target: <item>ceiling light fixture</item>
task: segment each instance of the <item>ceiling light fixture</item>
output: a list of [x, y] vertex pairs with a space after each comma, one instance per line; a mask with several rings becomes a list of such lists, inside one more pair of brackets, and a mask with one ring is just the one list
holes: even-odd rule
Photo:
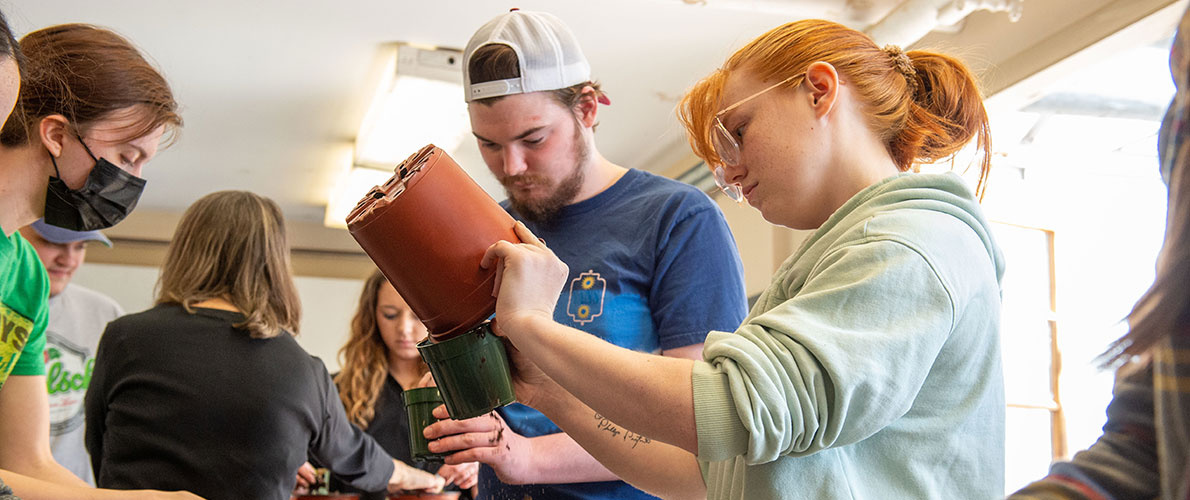
[[324, 226], [345, 228], [344, 219], [357, 202], [372, 186], [382, 183], [392, 175], [392, 169], [411, 154], [431, 142], [451, 154], [464, 142], [470, 130], [469, 120], [462, 85], [462, 53], [458, 50], [398, 43], [392, 45], [375, 92], [357, 134], [351, 167], [344, 170], [329, 194]]

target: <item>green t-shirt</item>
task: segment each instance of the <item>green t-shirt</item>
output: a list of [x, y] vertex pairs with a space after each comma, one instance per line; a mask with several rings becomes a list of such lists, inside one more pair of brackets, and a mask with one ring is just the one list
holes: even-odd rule
[[34, 249], [17, 231], [7, 238], [0, 235], [0, 389], [10, 375], [45, 375], [44, 357], [45, 331], [48, 320], [48, 309], [49, 281], [44, 267]]

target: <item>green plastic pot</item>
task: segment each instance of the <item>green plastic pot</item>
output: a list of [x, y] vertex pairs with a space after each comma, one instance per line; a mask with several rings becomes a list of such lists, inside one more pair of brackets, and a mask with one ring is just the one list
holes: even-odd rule
[[428, 447], [428, 440], [424, 436], [424, 429], [439, 420], [432, 415], [432, 410], [442, 404], [442, 399], [437, 387], [426, 387], [406, 390], [403, 395], [409, 423], [411, 456], [414, 461], [421, 462], [440, 462], [444, 461], [444, 455], [431, 452]]
[[504, 344], [491, 330], [487, 321], [464, 333], [440, 342], [432, 342], [432, 338], [425, 339], [417, 345], [419, 352], [428, 365], [444, 402], [452, 419], [459, 420], [481, 416], [516, 400]]

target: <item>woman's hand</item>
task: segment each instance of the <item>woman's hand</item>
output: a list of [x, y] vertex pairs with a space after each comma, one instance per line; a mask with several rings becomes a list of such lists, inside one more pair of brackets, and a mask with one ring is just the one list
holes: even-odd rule
[[474, 487], [478, 481], [479, 462], [468, 462], [454, 465], [450, 464], [443, 465], [437, 472], [439, 476], [443, 477], [447, 485], [451, 484], [455, 484], [461, 489], [468, 489]]
[[304, 462], [299, 468], [296, 475], [297, 480], [293, 492], [295, 494], [305, 494], [309, 493], [310, 489], [317, 481], [317, 475], [314, 467], [308, 462]]
[[406, 490], [420, 490], [430, 492], [440, 492], [445, 485], [444, 479], [440, 476], [420, 470], [394, 459], [394, 470], [388, 484], [388, 492], [394, 493]]
[[568, 268], [553, 252], [522, 223], [518, 221], [514, 228], [515, 233], [524, 243], [516, 244], [501, 240], [489, 247], [482, 259], [481, 266], [486, 269], [495, 266], [496, 276], [494, 293], [497, 297], [496, 318], [504, 333], [515, 341], [526, 322], [542, 318], [552, 321], [554, 308], [568, 276]]

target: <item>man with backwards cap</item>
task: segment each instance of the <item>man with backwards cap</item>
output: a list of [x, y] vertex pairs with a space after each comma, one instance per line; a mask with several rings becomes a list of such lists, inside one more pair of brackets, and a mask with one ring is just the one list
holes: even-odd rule
[[[570, 268], [570, 285], [561, 292], [554, 319], [626, 348], [700, 360], [702, 345], [709, 329], [733, 331], [746, 315], [746, 303], [740, 258], [721, 211], [705, 194], [686, 184], [612, 163], [597, 151], [594, 139], [598, 104], [610, 104], [599, 85], [591, 79], [590, 68], [573, 33], [551, 14], [514, 10], [490, 20], [474, 34], [463, 53], [464, 84], [473, 131], [486, 164], [507, 191], [506, 209], [546, 242]], [[653, 498], [621, 481], [542, 414], [526, 406], [514, 404], [499, 410], [499, 417], [481, 417], [464, 421], [443, 420], [427, 428], [432, 452], [459, 450], [447, 463], [482, 461], [479, 486], [480, 498]], [[593, 414], [592, 425], [604, 425], [609, 439], [623, 440], [627, 434]]]
[[99, 231], [75, 231], [50, 225], [40, 220], [20, 230], [23, 237], [30, 242], [46, 269], [49, 279], [49, 315], [44, 353], [46, 366], [50, 413], [50, 443], [53, 456], [58, 463], [91, 485], [95, 484], [89, 457], [84, 444], [84, 420], [83, 399], [89, 383], [97, 345], [107, 323], [124, 314], [120, 306], [110, 297], [69, 282], [84, 261], [88, 242], [96, 241], [110, 247], [112, 242]]

